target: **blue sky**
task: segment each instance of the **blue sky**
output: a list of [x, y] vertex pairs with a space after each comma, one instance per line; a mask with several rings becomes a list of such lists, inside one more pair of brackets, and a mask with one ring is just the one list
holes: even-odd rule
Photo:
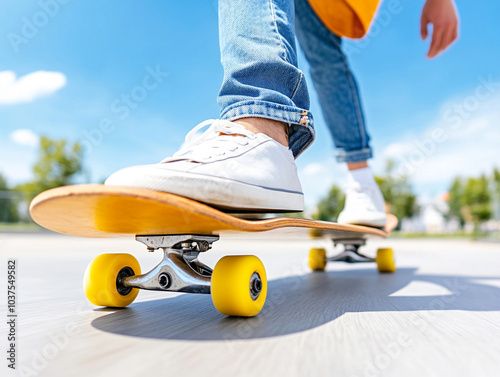
[[[0, 28], [0, 172], [13, 184], [29, 180], [31, 166], [36, 159], [36, 134], [84, 142], [88, 152], [85, 158], [86, 178], [97, 183], [116, 170], [129, 165], [157, 162], [176, 151], [190, 129], [203, 120], [218, 117], [216, 98], [222, 76], [219, 56], [216, 1], [195, 0], [179, 1], [71, 1], [54, 7], [54, 0], [0, 3], [0, 12], [4, 15]], [[495, 1], [457, 1], [461, 22], [460, 38], [450, 50], [433, 60], [425, 59], [428, 43], [419, 38], [419, 20], [423, 1], [407, 0], [384, 2], [370, 34], [363, 41], [348, 41], [345, 46], [353, 71], [357, 77], [376, 156], [371, 165], [380, 173], [388, 157], [400, 161], [401, 171], [408, 173], [415, 189], [423, 200], [430, 200], [446, 190], [454, 175], [476, 175], [500, 165], [500, 126], [500, 33], [497, 27], [500, 3]], [[316, 120], [317, 142], [297, 160], [309, 209], [325, 192], [332, 183], [345, 183], [345, 168], [334, 162], [331, 142], [309, 79], [313, 112]], [[30, 74], [35, 75], [17, 92], [2, 93], [2, 83], [17, 81]], [[156, 82], [148, 80], [150, 91], [138, 88], [151, 71], [161, 72]], [[300, 52], [299, 66], [307, 73], [308, 66]], [[140, 100], [126, 104], [122, 96], [131, 96]], [[33, 89], [34, 81], [42, 87]], [[99, 129], [105, 125], [106, 134]]]

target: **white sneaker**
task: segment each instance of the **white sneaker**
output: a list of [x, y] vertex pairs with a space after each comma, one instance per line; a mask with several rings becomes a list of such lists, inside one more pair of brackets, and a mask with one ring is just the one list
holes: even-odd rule
[[[201, 123], [188, 133], [184, 144], [173, 157], [165, 159], [158, 164], [135, 166], [123, 169], [111, 175], [106, 181], [105, 185], [139, 187], [176, 194], [216, 206], [231, 209], [278, 211], [302, 211], [304, 207], [303, 195], [292, 151], [261, 132], [256, 134], [239, 124], [223, 120], [208, 120]], [[202, 135], [196, 133], [208, 125], [211, 125]]]
[[344, 208], [338, 218], [338, 223], [345, 224], [353, 224], [370, 226], [375, 227], [382, 227], [386, 224], [385, 202], [381, 192], [378, 186], [375, 182], [372, 184], [362, 185], [357, 182], [351, 182], [346, 192], [346, 199]]

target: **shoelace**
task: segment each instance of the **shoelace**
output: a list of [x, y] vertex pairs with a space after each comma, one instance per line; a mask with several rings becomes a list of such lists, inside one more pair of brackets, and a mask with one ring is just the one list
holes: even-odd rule
[[[184, 143], [178, 152], [171, 157], [164, 159], [161, 163], [183, 160], [188, 160], [198, 162], [219, 156], [224, 155], [229, 151], [234, 151], [240, 146], [248, 145], [248, 138], [252, 139], [256, 137], [255, 134], [249, 131], [244, 127], [236, 123], [218, 119], [209, 119], [197, 125], [186, 135]], [[198, 132], [210, 124], [210, 127], [200, 135]]]

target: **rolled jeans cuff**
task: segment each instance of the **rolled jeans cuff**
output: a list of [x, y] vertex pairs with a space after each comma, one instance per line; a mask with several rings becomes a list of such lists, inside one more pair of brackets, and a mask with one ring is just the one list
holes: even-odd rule
[[356, 162], [365, 161], [368, 159], [373, 157], [372, 148], [362, 148], [364, 149], [348, 151], [338, 150], [335, 155], [337, 162]]
[[223, 111], [220, 117], [225, 120], [231, 121], [247, 117], [254, 117], [270, 119], [283, 122], [290, 126], [289, 133], [289, 147], [296, 158], [312, 144], [315, 138], [315, 133], [312, 114], [307, 110], [289, 106], [263, 101], [246, 100], [228, 107]]

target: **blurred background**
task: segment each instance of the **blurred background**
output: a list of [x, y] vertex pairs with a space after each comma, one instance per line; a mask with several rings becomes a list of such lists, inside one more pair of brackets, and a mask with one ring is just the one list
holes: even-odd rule
[[[216, 97], [222, 78], [218, 42], [217, 2], [200, 0], [139, 2], [110, 0], [105, 2], [40, 0], [1, 3], [0, 46], [0, 229], [32, 229], [27, 210], [29, 202], [37, 193], [52, 187], [77, 183], [100, 183], [116, 170], [132, 165], [158, 162], [178, 149], [188, 131], [202, 120], [219, 117]], [[400, 234], [407, 236], [460, 236], [498, 239], [500, 231], [500, 69], [500, 35], [496, 27], [500, 3], [492, 0], [479, 2], [456, 1], [461, 20], [459, 40], [448, 50], [433, 60], [425, 58], [430, 43], [420, 39], [420, 13], [424, 1], [388, 0], [383, 2], [369, 34], [360, 41], [344, 40], [344, 49], [359, 84], [375, 156], [371, 162], [391, 211], [401, 219]], [[323, 120], [308, 72], [308, 66], [301, 51], [298, 64], [308, 77], [318, 140], [297, 160], [306, 200], [306, 216], [335, 221], [344, 199], [345, 168], [335, 162], [332, 141]]]

